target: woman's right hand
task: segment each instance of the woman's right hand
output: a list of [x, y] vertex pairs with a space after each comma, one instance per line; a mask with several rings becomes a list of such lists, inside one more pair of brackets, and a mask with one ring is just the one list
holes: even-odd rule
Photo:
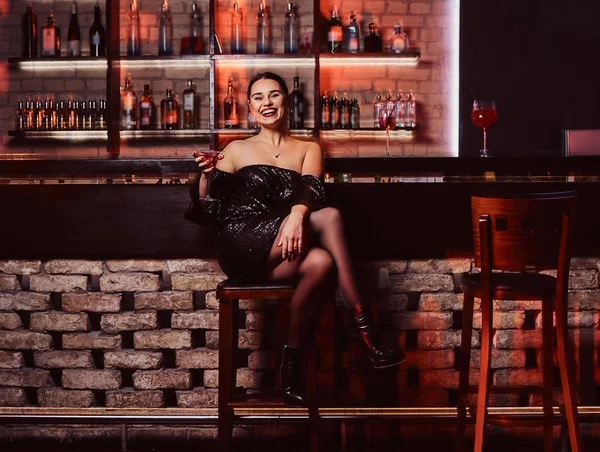
[[223, 153], [218, 151], [203, 151], [199, 152], [194, 150], [193, 155], [197, 164], [200, 170], [204, 175], [213, 171], [216, 165], [216, 163], [224, 157]]

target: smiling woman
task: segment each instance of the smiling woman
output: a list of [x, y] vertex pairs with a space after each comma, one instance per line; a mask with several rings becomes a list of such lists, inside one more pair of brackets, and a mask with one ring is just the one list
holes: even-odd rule
[[297, 140], [288, 133], [288, 87], [277, 74], [267, 72], [256, 75], [250, 82], [248, 89], [249, 107], [260, 128], [260, 133], [247, 139], [233, 141], [222, 151], [222, 158], [214, 159], [202, 154], [195, 158], [200, 170], [198, 183], [192, 185], [191, 195], [192, 199], [186, 218], [199, 223], [216, 222], [218, 230], [217, 246], [219, 263], [229, 278], [238, 282], [293, 281], [296, 287], [291, 303], [288, 342], [283, 351], [281, 375], [285, 403], [290, 406], [304, 406], [304, 385], [302, 381], [300, 350], [306, 340], [319, 305], [323, 300], [323, 288], [334, 275], [344, 300], [353, 308], [363, 342], [375, 369], [396, 365], [405, 358], [400, 350], [380, 346], [373, 322], [358, 292], [345, 239], [340, 211], [326, 205], [323, 183], [323, 155], [318, 143]]

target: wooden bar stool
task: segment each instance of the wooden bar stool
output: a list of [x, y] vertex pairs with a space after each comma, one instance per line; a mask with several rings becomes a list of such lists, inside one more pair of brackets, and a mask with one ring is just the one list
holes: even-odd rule
[[[238, 347], [238, 335], [239, 299], [246, 299], [261, 300], [267, 299], [285, 302], [290, 301], [294, 293], [295, 287], [290, 285], [266, 284], [258, 285], [236, 284], [226, 280], [217, 285], [216, 296], [219, 302], [219, 377], [218, 400], [218, 436], [219, 452], [230, 452], [235, 417], [233, 404], [236, 385], [236, 363], [235, 358]], [[316, 389], [316, 361], [313, 349], [307, 361], [308, 410], [311, 448], [311, 452], [317, 452], [319, 444], [319, 416]], [[256, 405], [262, 405], [259, 400]]]
[[[544, 451], [551, 452], [553, 447], [553, 365], [552, 361], [553, 339], [553, 309], [556, 314], [557, 355], [564, 402], [564, 410], [571, 450], [575, 452], [582, 451], [580, 436], [572, 356], [569, 351], [567, 331], [568, 283], [576, 201], [575, 192], [518, 195], [510, 198], [472, 197], [471, 203], [475, 261], [475, 266], [481, 268], [481, 273], [463, 273], [461, 288], [464, 294], [464, 299], [457, 412], [456, 451], [463, 451], [466, 420], [466, 402], [469, 383], [470, 358], [474, 297], [480, 298], [482, 314], [481, 352], [475, 428], [475, 452], [482, 452], [487, 416], [488, 397], [492, 375], [490, 371], [493, 319], [493, 300], [542, 300], [543, 330], [543, 373]], [[557, 268], [557, 278], [536, 272]], [[518, 273], [498, 273], [491, 270], [509, 271]], [[522, 425], [531, 425], [531, 422], [520, 421]], [[509, 419], [499, 419], [504, 425]], [[516, 424], [519, 420], [510, 420]]]

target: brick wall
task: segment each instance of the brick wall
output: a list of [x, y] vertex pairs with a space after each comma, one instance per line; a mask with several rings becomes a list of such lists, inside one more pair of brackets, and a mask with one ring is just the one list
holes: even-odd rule
[[[212, 260], [124, 261], [52, 261], [0, 261], [0, 406], [125, 407], [215, 407], [218, 369], [218, 307], [213, 289], [224, 276]], [[375, 400], [383, 385], [394, 389], [394, 401], [387, 396], [386, 403], [408, 406], [452, 406], [458, 381], [456, 349], [459, 345], [462, 296], [457, 289], [455, 276], [471, 267], [469, 259], [371, 262], [361, 264], [359, 273], [368, 286], [368, 297], [376, 304], [383, 332], [407, 349], [408, 362], [390, 372], [373, 374], [356, 343], [348, 339], [348, 314], [338, 302], [336, 319], [342, 325], [338, 343], [343, 365], [341, 390], [345, 400], [357, 403]], [[541, 303], [517, 301], [496, 302], [494, 348], [494, 382], [519, 386], [541, 380]], [[240, 387], [255, 390], [275, 378], [269, 364], [273, 354], [265, 349], [266, 313], [262, 304], [245, 302], [241, 304], [245, 320], [239, 339], [243, 359], [238, 374]], [[585, 337], [597, 338], [600, 317], [595, 309], [600, 297], [597, 259], [575, 259], [571, 273], [569, 322], [577, 349]], [[537, 400], [527, 392], [521, 395], [496, 397], [492, 403], [535, 404]], [[478, 366], [480, 311], [476, 301], [473, 366]], [[597, 353], [592, 344], [584, 344], [592, 355], [597, 364]]]
[[[451, 36], [458, 24], [453, 23], [453, 7], [458, 3], [454, 0], [385, 1], [343, 0], [337, 2], [344, 25], [348, 24], [350, 11], [356, 10], [363, 37], [368, 31], [368, 22], [377, 21], [383, 40], [388, 39], [397, 20], [402, 18], [412, 46], [421, 50], [422, 62], [417, 68], [383, 67], [349, 67], [339, 66], [323, 68], [320, 81], [322, 90], [337, 91], [340, 96], [345, 91], [360, 101], [362, 126], [373, 126], [372, 104], [377, 93], [414, 90], [417, 101], [421, 132], [416, 140], [392, 140], [391, 154], [397, 156], [436, 156], [451, 155], [450, 140], [451, 95], [449, 84], [454, 76], [452, 62], [453, 54]], [[14, 122], [17, 99], [30, 94], [34, 97], [53, 93], [57, 98], [105, 98], [105, 69], [76, 69], [60, 70], [11, 68], [6, 62], [7, 57], [20, 57], [21, 47], [20, 20], [27, 4], [24, 0], [4, 4], [0, 21], [0, 154], [41, 152], [45, 154], [76, 157], [105, 156], [105, 147], [101, 145], [62, 145], [39, 147], [11, 144], [7, 132], [15, 128]], [[164, 96], [164, 89], [171, 87], [181, 96], [187, 78], [194, 79], [201, 97], [201, 126], [208, 127], [208, 71], [205, 67], [180, 69], [165, 67], [133, 68], [124, 63], [121, 72], [121, 80], [130, 72], [134, 87], [140, 96], [144, 84], [150, 84], [157, 104]], [[246, 88], [248, 80], [258, 71], [269, 69], [280, 73], [291, 87], [293, 76], [298, 75], [308, 102], [308, 109], [312, 112], [314, 85], [313, 69], [276, 66], [235, 67], [219, 62], [218, 67], [217, 107], [221, 105], [229, 76], [233, 77], [238, 91], [243, 126], [246, 118]], [[371, 137], [354, 140], [342, 137], [337, 139], [322, 139], [328, 156], [383, 156], [384, 141]], [[140, 5], [142, 53], [155, 56], [157, 52], [157, 14], [161, 0], [141, 0]], [[135, 145], [130, 143], [122, 149], [121, 155], [131, 157], [189, 157], [190, 145]], [[54, 11], [64, 39], [67, 31], [71, 1], [50, 1], [34, 2], [40, 28], [45, 21], [50, 8]], [[179, 38], [188, 32], [191, 0], [170, 2], [174, 26], [174, 52], [179, 53]], [[273, 28], [273, 46], [276, 52], [282, 52], [282, 29], [286, 0], [270, 0]], [[230, 2], [218, 0], [216, 27], [224, 47], [228, 52], [231, 6]], [[254, 52], [255, 18], [258, 1], [242, 1], [246, 31], [246, 45], [250, 53]], [[82, 49], [87, 50], [87, 38], [93, 15], [93, 2], [79, 2], [79, 20], [82, 37]], [[298, 3], [301, 33], [311, 32], [313, 28], [312, 3]], [[205, 33], [203, 50], [207, 51], [208, 35], [208, 1], [199, 1]], [[125, 53], [125, 29], [128, 0], [121, 0], [121, 51]], [[323, 0], [320, 12], [323, 20], [327, 19], [333, 2]], [[217, 125], [223, 113], [218, 107]], [[311, 114], [307, 121], [310, 126], [314, 120]], [[104, 17], [105, 7], [102, 3], [101, 8]]]

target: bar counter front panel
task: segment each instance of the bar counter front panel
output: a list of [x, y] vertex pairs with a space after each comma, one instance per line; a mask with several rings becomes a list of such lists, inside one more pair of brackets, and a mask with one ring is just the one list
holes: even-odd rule
[[[0, 259], [112, 259], [135, 258], [215, 258], [215, 229], [193, 224], [182, 217], [189, 202], [187, 177], [195, 168], [188, 162], [129, 162], [108, 160], [100, 162], [4, 162], [0, 187], [0, 208], [2, 213]], [[600, 218], [597, 201], [600, 195], [600, 185], [596, 176], [520, 177], [463, 176], [458, 165], [454, 171], [422, 173], [397, 177], [385, 172], [400, 172], [401, 164], [406, 171], [407, 162], [402, 159], [355, 159], [349, 164], [341, 159], [329, 159], [326, 165], [326, 189], [329, 201], [343, 212], [352, 257], [367, 259], [405, 259], [467, 257], [471, 255], [470, 197], [475, 194], [500, 194], [514, 192], [535, 192], [574, 189], [579, 194], [574, 256], [600, 256]], [[417, 171], [420, 164], [413, 161], [412, 165]], [[428, 159], [435, 170], [436, 160]], [[65, 175], [70, 172], [78, 177]]]

